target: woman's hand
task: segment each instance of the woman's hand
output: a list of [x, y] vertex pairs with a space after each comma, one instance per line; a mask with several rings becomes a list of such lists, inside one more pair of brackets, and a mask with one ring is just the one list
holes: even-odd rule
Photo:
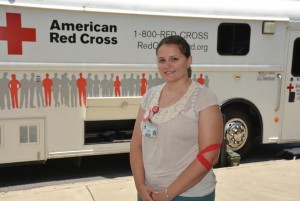
[[169, 201], [169, 200], [166, 195], [165, 190], [162, 190], [158, 192], [151, 195], [151, 196], [153, 200], [154, 201]]
[[154, 195], [158, 193], [159, 192], [154, 189], [148, 186], [145, 185], [143, 186], [138, 189], [138, 193], [140, 197], [142, 200], [143, 201], [154, 201], [152, 197]]

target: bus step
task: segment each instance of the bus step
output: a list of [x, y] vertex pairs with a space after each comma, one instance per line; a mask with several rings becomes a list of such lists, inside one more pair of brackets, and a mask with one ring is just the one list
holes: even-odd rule
[[283, 151], [278, 155], [285, 157], [283, 156], [292, 157], [293, 161], [294, 160], [300, 157], [300, 147], [295, 147], [297, 148], [291, 148], [283, 149]]

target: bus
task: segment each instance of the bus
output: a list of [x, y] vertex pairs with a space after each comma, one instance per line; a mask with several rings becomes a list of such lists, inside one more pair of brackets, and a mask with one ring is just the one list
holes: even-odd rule
[[142, 96], [150, 87], [164, 83], [157, 71], [155, 49], [161, 39], [171, 35], [180, 35], [189, 42], [193, 54], [192, 79], [214, 91], [219, 99], [222, 112], [225, 116], [224, 135], [228, 142], [228, 147], [245, 157], [258, 144], [300, 142], [300, 130], [298, 126], [300, 117], [300, 2], [291, 0], [238, 1], [234, 0], [214, 1], [200, 1], [188, 0], [175, 3], [169, 0], [153, 0], [149, 1], [129, 0], [83, 0], [71, 0], [65, 1], [51, 0], [0, 0], [0, 165], [30, 162], [45, 162], [50, 159], [122, 153], [128, 153], [132, 131]]

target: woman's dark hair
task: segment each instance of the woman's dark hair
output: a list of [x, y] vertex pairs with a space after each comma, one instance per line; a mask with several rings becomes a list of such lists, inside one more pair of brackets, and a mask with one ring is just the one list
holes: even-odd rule
[[[160, 41], [156, 49], [156, 56], [158, 52], [158, 49], [163, 45], [170, 45], [172, 44], [177, 45], [181, 53], [187, 58], [189, 58], [191, 55], [190, 45], [188, 43], [183, 37], [177, 35], [174, 35], [163, 38], [161, 41]], [[191, 66], [189, 66], [188, 71], [188, 77], [191, 78], [192, 71]]]

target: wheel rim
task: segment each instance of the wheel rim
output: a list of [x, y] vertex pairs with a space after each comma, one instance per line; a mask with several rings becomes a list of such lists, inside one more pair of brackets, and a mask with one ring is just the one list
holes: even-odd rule
[[228, 146], [229, 146], [231, 150], [235, 151], [241, 149], [245, 144], [247, 140], [248, 136], [248, 132], [247, 125], [242, 119], [238, 118], [232, 118], [234, 119], [230, 119], [225, 125], [224, 132], [225, 130], [225, 136], [228, 141]]

